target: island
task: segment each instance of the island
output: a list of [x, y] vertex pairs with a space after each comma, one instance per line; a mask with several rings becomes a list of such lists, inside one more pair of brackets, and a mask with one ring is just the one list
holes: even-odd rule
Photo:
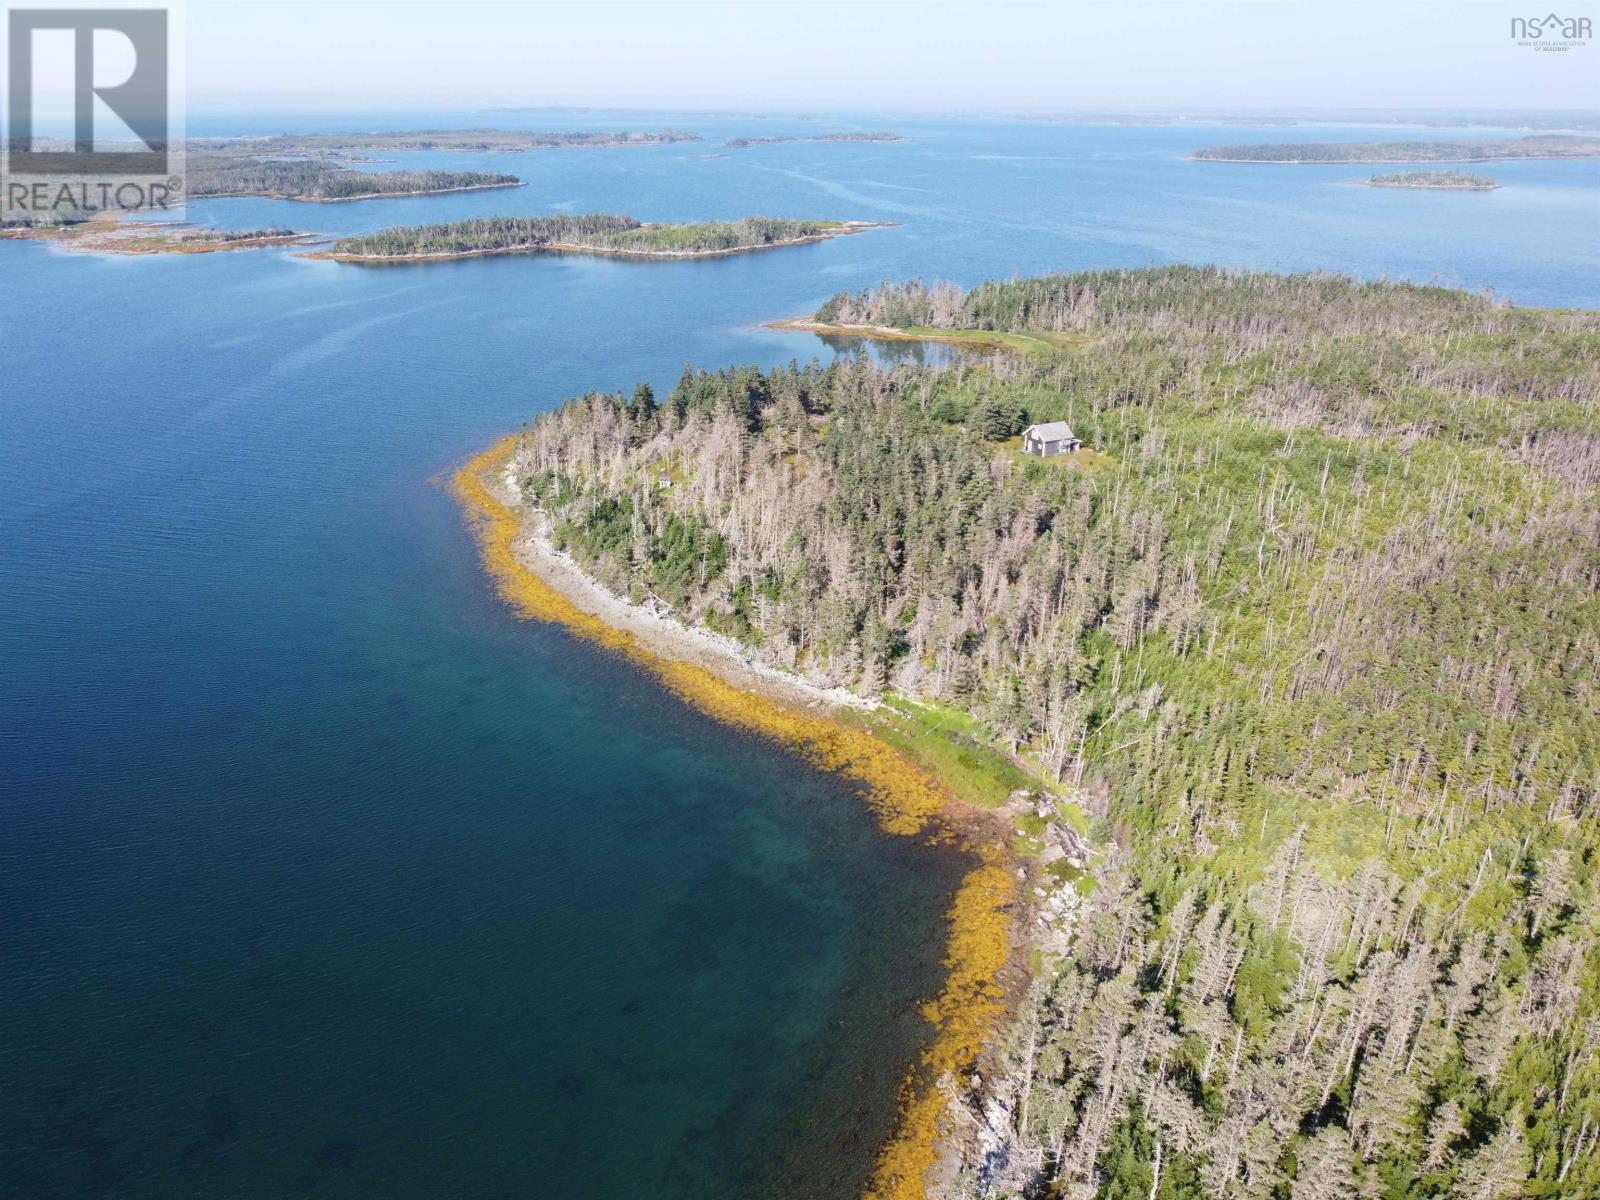
[[[954, 821], [975, 862], [951, 914], [947, 987], [926, 1006], [931, 1047], [906, 1084], [901, 1129], [881, 1150], [870, 1197], [1092, 1195], [1112, 1179], [1118, 1196], [1360, 1196], [1373, 1180], [1390, 1196], [1529, 1194], [1570, 1165], [1570, 1194], [1592, 1194], [1600, 1164], [1573, 1149], [1594, 1135], [1595, 940], [1600, 844], [1600, 543], [1594, 506], [1600, 446], [1592, 383], [1600, 369], [1600, 314], [1514, 308], [1479, 294], [1410, 284], [1169, 267], [951, 285], [893, 284], [833, 298], [817, 321], [1071, 338], [993, 367], [878, 367], [864, 359], [685, 371], [674, 387], [577, 396], [467, 464], [456, 482], [496, 587], [520, 617], [557, 623], [626, 655], [719, 720], [782, 742], [858, 783], [888, 828], [927, 837]], [[1096, 466], [1028, 452], [1040, 428], [1097, 452]]]
[[1500, 186], [1494, 179], [1480, 174], [1460, 171], [1414, 171], [1378, 175], [1362, 182], [1364, 186], [1378, 187], [1444, 190], [1484, 191], [1495, 190]]
[[1190, 154], [1191, 159], [1222, 162], [1288, 164], [1348, 163], [1400, 163], [1423, 162], [1445, 163], [1550, 159], [1588, 159], [1600, 157], [1600, 136], [1544, 134], [1520, 138], [1470, 139], [1441, 141], [1290, 143], [1223, 145], [1199, 149]]
[[188, 155], [182, 196], [188, 199], [258, 197], [306, 202], [331, 203], [520, 187], [525, 185], [518, 176], [497, 172], [440, 170], [364, 172], [327, 159], [206, 153]]
[[187, 144], [191, 152], [216, 152], [258, 155], [319, 155], [342, 156], [354, 153], [429, 151], [511, 153], [545, 149], [574, 148], [634, 147], [702, 141], [701, 135], [675, 130], [648, 132], [610, 131], [543, 132], [479, 128], [475, 129], [256, 135], [227, 138], [191, 139]]
[[598, 214], [564, 215], [480, 218], [447, 224], [393, 228], [371, 234], [339, 239], [326, 251], [305, 256], [350, 263], [408, 263], [539, 252], [574, 253], [657, 259], [703, 258], [805, 244], [881, 226], [881, 222], [827, 221], [750, 217], [735, 221], [683, 224], [643, 223], [624, 215]]
[[191, 199], [252, 196], [308, 202], [340, 202], [518, 187], [524, 182], [515, 175], [474, 171], [405, 171], [361, 172], [322, 160], [209, 155], [190, 156], [187, 163], [187, 196]]
[[128, 255], [159, 254], [191, 254], [304, 245], [320, 240], [314, 235], [275, 227], [244, 230], [199, 229], [183, 223], [121, 220], [115, 213], [98, 213], [89, 219], [75, 222], [10, 224], [0, 228], [0, 238], [49, 241], [71, 251]]
[[903, 135], [890, 132], [841, 132], [807, 136], [783, 135], [739, 137], [727, 141], [723, 144], [729, 148], [742, 148], [762, 145], [792, 143], [888, 143], [904, 140]]

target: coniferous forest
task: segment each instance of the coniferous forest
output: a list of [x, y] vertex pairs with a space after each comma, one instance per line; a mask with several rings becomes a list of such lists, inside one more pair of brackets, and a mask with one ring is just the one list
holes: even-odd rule
[[1371, 186], [1390, 187], [1430, 188], [1452, 190], [1493, 190], [1499, 186], [1493, 178], [1478, 173], [1450, 170], [1435, 170], [1431, 171], [1411, 171], [1381, 174], [1364, 181]]
[[521, 180], [510, 174], [479, 172], [415, 171], [360, 172], [319, 159], [270, 159], [201, 154], [188, 159], [188, 192], [192, 197], [263, 196], [313, 200], [350, 200], [477, 188], [520, 186]]
[[752, 217], [735, 221], [682, 224], [644, 224], [628, 216], [605, 214], [565, 214], [535, 217], [489, 217], [439, 225], [400, 227], [335, 241], [332, 255], [364, 258], [442, 256], [516, 251], [554, 246], [643, 255], [687, 255], [724, 253], [831, 235], [847, 228], [838, 222]]
[[[1060, 334], [1067, 347], [928, 367], [879, 368], [860, 358], [774, 370], [687, 371], [669, 394], [586, 395], [535, 421], [519, 440], [513, 464], [556, 541], [607, 586], [738, 638], [766, 660], [831, 683], [959, 710], [1042, 783], [1040, 842], [1093, 847], [1045, 870], [1033, 924], [1042, 964], [1005, 1047], [978, 1082], [948, 1081], [972, 1150], [955, 1195], [1133, 1200], [1496, 1200], [1600, 1194], [1600, 505], [1600, 317], [1505, 306], [1490, 297], [1409, 285], [1164, 267], [955, 287], [896, 285], [829, 300], [819, 321]], [[1053, 461], [1023, 457], [1016, 436], [1027, 422], [1067, 419], [1087, 448]]]

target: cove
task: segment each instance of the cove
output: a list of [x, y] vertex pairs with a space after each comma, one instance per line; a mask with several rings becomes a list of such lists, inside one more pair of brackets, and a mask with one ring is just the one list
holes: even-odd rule
[[[187, 273], [188, 259], [147, 260], [155, 271], [118, 272], [119, 260], [20, 255], [11, 274], [46, 325], [65, 321], [87, 334], [72, 356], [8, 330], [8, 415], [4, 743], [0, 1098], [6, 1195], [456, 1196], [609, 1195], [644, 1186], [661, 1196], [854, 1196], [895, 1118], [900, 1085], [927, 1032], [917, 1005], [940, 990], [945, 912], [961, 868], [957, 852], [883, 834], [853, 785], [696, 712], [630, 664], [558, 631], [520, 626], [493, 595], [456, 508], [434, 477], [453, 451], [528, 408], [526, 348], [514, 332], [480, 339], [473, 287], [439, 296], [361, 271], [353, 289], [285, 256]], [[578, 362], [550, 394], [582, 387]], [[660, 375], [664, 364], [633, 360], [620, 370]]]

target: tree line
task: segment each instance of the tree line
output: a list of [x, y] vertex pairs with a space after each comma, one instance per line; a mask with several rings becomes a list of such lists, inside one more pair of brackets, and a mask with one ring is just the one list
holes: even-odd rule
[[755, 217], [735, 221], [688, 224], [644, 224], [629, 216], [605, 214], [557, 215], [533, 217], [490, 217], [432, 226], [399, 227], [335, 242], [334, 255], [389, 257], [469, 253], [559, 245], [633, 253], [690, 254], [753, 248], [824, 235], [839, 230], [839, 223]]
[[[949, 1081], [972, 1148], [952, 1195], [1130, 1200], [1479, 1200], [1600, 1194], [1600, 827], [1600, 317], [1509, 308], [1490, 297], [1409, 285], [1170, 268], [952, 286], [896, 285], [830, 300], [819, 317], [863, 323], [1081, 331], [1081, 346], [1049, 356], [882, 370], [863, 360], [704, 372], [687, 370], [670, 393], [590, 394], [536, 419], [518, 441], [514, 469], [557, 541], [607, 586], [738, 638], [768, 662], [867, 693], [890, 691], [964, 709], [1033, 771], [1084, 807], [1100, 854], [1087, 876], [1057, 861], [1039, 907], [1042, 967], [1004, 1053], [975, 1092]], [[1066, 419], [1099, 454], [1091, 461], [1026, 460], [1006, 438], [1020, 420]], [[1045, 796], [1046, 839], [1069, 838], [1070, 811]]]
[[192, 198], [257, 195], [301, 199], [342, 200], [384, 195], [442, 191], [475, 187], [517, 186], [522, 181], [513, 175], [487, 172], [413, 171], [359, 172], [323, 160], [239, 158], [220, 156], [193, 156], [187, 162], [187, 191]]
[[1378, 186], [1486, 190], [1495, 189], [1499, 185], [1490, 177], [1473, 172], [1440, 170], [1436, 171], [1414, 171], [1383, 174], [1374, 176], [1366, 182]]

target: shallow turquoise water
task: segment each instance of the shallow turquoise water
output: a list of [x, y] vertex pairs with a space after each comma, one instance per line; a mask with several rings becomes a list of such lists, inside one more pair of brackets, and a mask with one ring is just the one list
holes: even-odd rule
[[[651, 380], [664, 392], [683, 367], [828, 353], [817, 339], [759, 329], [758, 321], [803, 313], [832, 291], [915, 274], [967, 281], [1025, 271], [1172, 261], [1446, 277], [1527, 303], [1600, 305], [1593, 215], [1600, 163], [1494, 164], [1505, 188], [1486, 197], [1335, 187], [1370, 171], [1186, 163], [1183, 151], [1218, 140], [1361, 136], [1354, 130], [1139, 129], [899, 120], [901, 145], [772, 145], [698, 159], [716, 146], [420, 158], [524, 173], [521, 190], [335, 206], [244, 200], [197, 205], [200, 220], [345, 231], [484, 213], [603, 209], [659, 220], [770, 214], [896, 220], [901, 226], [795, 250], [695, 263], [520, 258], [397, 269], [348, 268], [275, 253], [109, 260], [1, 243], [0, 546], [0, 1196], [361, 1197], [850, 1195], [888, 1121], [902, 1068], [923, 1034], [913, 1002], [936, 988], [941, 911], [960, 865], [950, 853], [880, 836], [850, 789], [694, 714], [624, 663], [553, 630], [515, 623], [491, 596], [439, 476], [502, 432], [575, 392]], [[611, 126], [687, 125], [726, 135], [812, 129], [795, 123], [608, 115]], [[391, 125], [484, 123], [397, 115]]]

